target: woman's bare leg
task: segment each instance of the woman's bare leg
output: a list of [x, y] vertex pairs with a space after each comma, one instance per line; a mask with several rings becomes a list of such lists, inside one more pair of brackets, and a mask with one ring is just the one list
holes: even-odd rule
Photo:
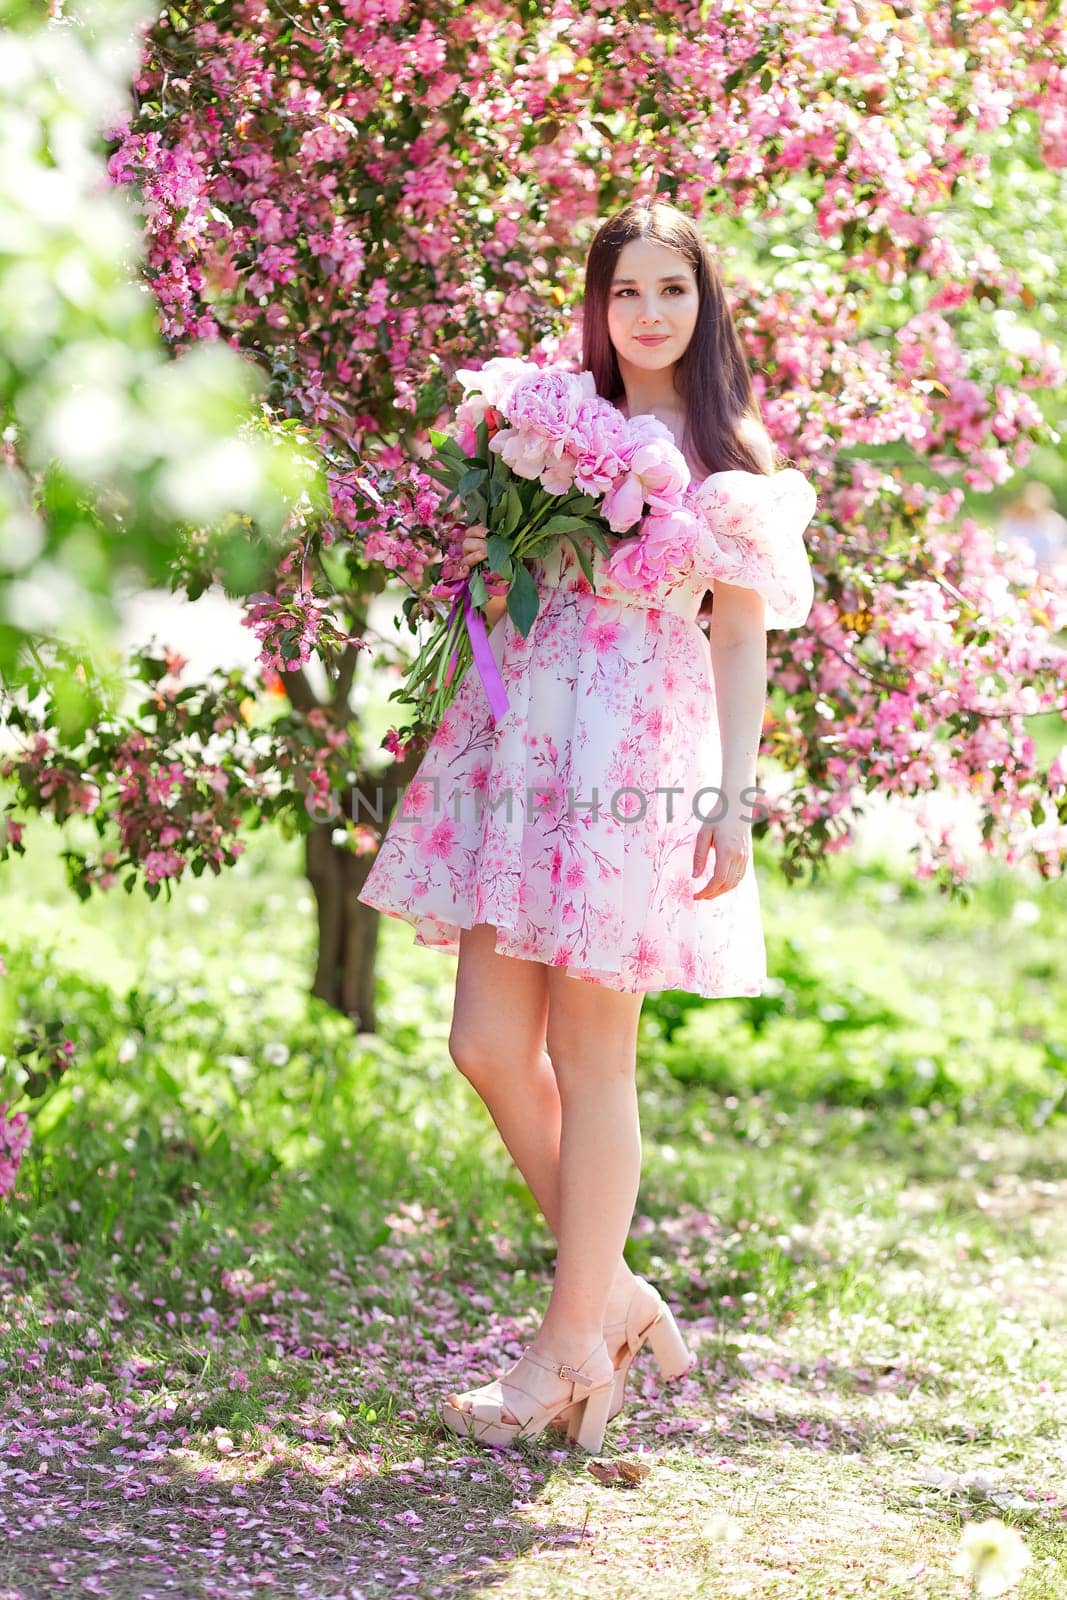
[[[557, 1242], [560, 1235], [560, 1151], [562, 1114], [559, 1084], [552, 1059], [545, 1048], [549, 1006], [549, 973], [555, 970], [543, 963], [500, 955], [495, 950], [495, 927], [482, 924], [461, 932], [455, 1006], [449, 1044], [452, 1058], [487, 1106], [504, 1143], [531, 1190]], [[620, 1246], [606, 1312], [607, 1321], [622, 1321], [635, 1277], [622, 1258]], [[572, 978], [569, 983], [599, 995], [607, 992]], [[608, 1351], [614, 1358], [619, 1341], [615, 1341]], [[640, 997], [629, 998], [640, 1010]]]
[[640, 1181], [641, 1147], [636, 1080], [636, 1038], [643, 995], [622, 993], [568, 975], [559, 968], [548, 968], [549, 1008], [547, 1047], [555, 1069], [561, 1100], [558, 1258], [552, 1294], [535, 1346], [560, 1354], [561, 1361], [577, 1363], [594, 1346], [601, 1331], [617, 1265], [631, 1223]]
[[543, 963], [498, 955], [495, 950], [495, 927], [485, 924], [461, 931], [454, 1011], [448, 1047], [454, 1062], [485, 1103], [508, 1150], [530, 1188], [554, 1236], [558, 1225], [558, 1166], [561, 1116], [559, 1093], [551, 1061], [544, 1050], [548, 1008], [547, 969]]

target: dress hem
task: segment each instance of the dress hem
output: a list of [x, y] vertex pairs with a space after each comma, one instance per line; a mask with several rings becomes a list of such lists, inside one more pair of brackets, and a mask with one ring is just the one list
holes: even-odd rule
[[[693, 989], [680, 971], [675, 982], [667, 978], [660, 982], [633, 987], [604, 980], [619, 975], [618, 969], [580, 968], [569, 963], [553, 961], [549, 955], [521, 952], [500, 947], [501, 923], [492, 923], [496, 931], [496, 953], [516, 959], [533, 961], [557, 968], [564, 968], [569, 976], [623, 993], [637, 994], [658, 993], [674, 990], [693, 994], [701, 998], [757, 998], [765, 992], [766, 973], [755, 986], [740, 986]], [[458, 931], [470, 929], [483, 923], [465, 922], [454, 916], [447, 922], [428, 913], [423, 913], [378, 901], [361, 893], [356, 898], [375, 911], [405, 922], [415, 930], [415, 945], [445, 954], [459, 956]], [[435, 920], [448, 928], [456, 928], [456, 934], [437, 939], [424, 933], [421, 924]]]

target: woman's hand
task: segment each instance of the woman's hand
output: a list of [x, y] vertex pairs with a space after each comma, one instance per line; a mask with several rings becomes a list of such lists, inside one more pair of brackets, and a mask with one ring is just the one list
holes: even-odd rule
[[718, 821], [701, 823], [694, 849], [693, 878], [699, 877], [705, 871], [709, 849], [715, 847], [715, 866], [712, 876], [704, 887], [694, 893], [694, 900], [710, 900], [737, 887], [748, 867], [752, 851], [751, 824], [728, 814]]
[[487, 558], [487, 545], [488, 529], [483, 523], [473, 523], [462, 540], [461, 554], [469, 573], [479, 562]]
[[[461, 549], [461, 558], [466, 565], [468, 576], [476, 565], [487, 558], [487, 545], [488, 529], [483, 523], [473, 523], [463, 538]], [[492, 627], [506, 611], [507, 584], [505, 580], [487, 571], [482, 574], [489, 596], [483, 607], [487, 621]]]

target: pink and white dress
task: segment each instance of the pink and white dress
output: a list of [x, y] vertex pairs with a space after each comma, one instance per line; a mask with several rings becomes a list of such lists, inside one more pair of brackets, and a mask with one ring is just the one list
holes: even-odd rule
[[596, 593], [566, 541], [531, 567], [540, 593], [540, 611], [526, 639], [505, 613], [488, 635], [511, 708], [495, 723], [478, 669], [468, 669], [385, 835], [359, 900], [414, 925], [415, 943], [456, 954], [460, 928], [492, 923], [497, 953], [563, 967], [568, 975], [629, 993], [674, 988], [709, 997], [759, 995], [768, 976], [758, 890], [752, 862], [736, 887], [706, 902], [692, 898], [711, 871], [692, 879], [693, 849], [702, 818], [714, 818], [723, 766], [708, 638], [695, 620], [704, 594], [717, 580], [756, 589], [765, 596], [767, 628], [796, 628], [806, 621], [814, 599], [812, 574], [803, 536], [817, 506], [815, 490], [803, 473], [791, 468], [769, 476], [734, 470], [714, 473], [687, 491], [687, 505], [698, 514], [700, 535], [685, 562], [655, 593], [634, 594], [613, 582], [602, 555], [589, 543]]

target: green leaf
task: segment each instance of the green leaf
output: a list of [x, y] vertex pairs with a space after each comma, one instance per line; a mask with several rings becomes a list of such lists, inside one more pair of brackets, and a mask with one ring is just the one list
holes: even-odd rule
[[544, 536], [570, 534], [580, 532], [585, 533], [590, 531], [591, 525], [587, 519], [580, 516], [564, 515], [557, 514], [549, 519], [547, 523], [537, 530], [539, 538]]
[[182, 1085], [158, 1058], [154, 1058], [152, 1063], [153, 1073], [157, 1087], [161, 1087], [173, 1102], [180, 1103], [184, 1092]]
[[469, 469], [459, 478], [458, 491], [461, 496], [465, 497], [477, 489], [487, 477], [486, 469], [478, 466]]
[[582, 516], [595, 511], [598, 503], [595, 497], [587, 494], [579, 494], [568, 497], [567, 506], [567, 511], [572, 514]]
[[432, 478], [450, 488], [455, 489], [458, 482], [458, 473], [456, 469], [433, 463], [421, 463], [420, 469]]
[[476, 569], [471, 577], [470, 588], [471, 601], [477, 606], [486, 606], [488, 595], [482, 572]]
[[496, 573], [503, 573], [505, 563], [509, 563], [511, 559], [511, 545], [508, 539], [497, 533], [491, 533], [487, 539], [487, 556], [491, 570]]
[[612, 552], [614, 547], [609, 543], [607, 537], [599, 526], [591, 524], [588, 529], [588, 536], [602, 555], [609, 556]]
[[728, 95], [745, 79], [752, 76], [763, 67], [768, 58], [769, 51], [761, 48], [727, 75], [723, 82], [723, 90]]
[[502, 519], [500, 523], [499, 532], [504, 535], [509, 535], [513, 534], [522, 516], [523, 510], [521, 498], [514, 484], [510, 484], [502, 501], [503, 511]]
[[835, 454], [845, 459], [871, 460], [889, 464], [903, 464], [923, 467], [929, 465], [929, 458], [926, 452], [918, 450], [899, 439], [881, 444], [868, 443], [863, 441], [843, 445]]
[[584, 575], [595, 591], [596, 587], [592, 565], [587, 548], [575, 539], [568, 536], [568, 542], [572, 545], [581, 566]]
[[539, 611], [539, 597], [536, 584], [526, 564], [518, 564], [507, 597], [507, 609], [510, 616], [524, 638], [528, 636]]

